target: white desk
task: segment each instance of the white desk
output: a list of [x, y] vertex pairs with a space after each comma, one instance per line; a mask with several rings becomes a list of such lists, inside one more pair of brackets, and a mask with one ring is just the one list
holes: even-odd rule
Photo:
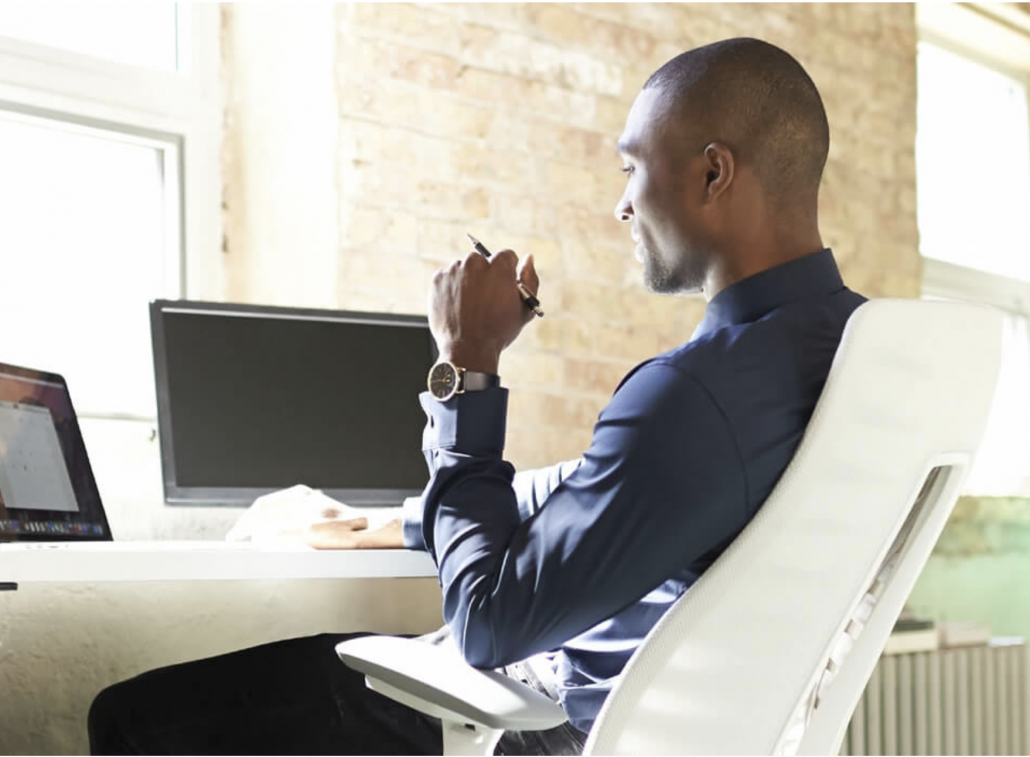
[[128, 548], [114, 552], [111, 547], [121, 545], [106, 543], [102, 545], [76, 545], [72, 548], [50, 549], [0, 550], [0, 582], [24, 583], [33, 582], [87, 582], [275, 579], [352, 578], [394, 578], [437, 577], [436, 567], [427, 553], [400, 549], [378, 550], [310, 550], [302, 548], [257, 548], [234, 550], [192, 549], [148, 551], [144, 548]]
[[0, 581], [18, 582], [18, 591], [0, 591], [0, 730], [0, 754], [88, 754], [85, 724], [90, 703], [102, 688], [151, 669], [276, 641], [326, 632], [426, 633], [441, 626], [441, 597], [433, 564], [427, 554], [396, 550], [276, 552], [105, 552], [77, 549], [0, 551]]

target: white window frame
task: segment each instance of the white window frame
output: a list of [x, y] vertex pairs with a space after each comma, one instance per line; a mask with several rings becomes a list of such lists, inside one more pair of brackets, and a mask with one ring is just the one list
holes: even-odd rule
[[157, 146], [170, 141], [178, 147], [178, 170], [165, 174], [180, 177], [179, 196], [181, 200], [177, 261], [172, 255], [168, 266], [177, 266], [178, 291], [166, 292], [167, 296], [220, 300], [223, 292], [220, 255], [222, 235], [220, 149], [222, 97], [219, 76], [220, 44], [220, 12], [218, 3], [179, 5], [179, 23], [188, 24], [189, 34], [179, 41], [179, 60], [188, 60], [188, 71], [183, 73], [152, 70], [0, 35], [0, 108], [29, 117], [42, 117], [63, 121], [76, 130], [104, 129], [122, 133], [127, 140]]
[[[919, 39], [957, 54], [1024, 83], [1030, 91], [1030, 16], [1003, 3], [924, 3], [915, 5]], [[922, 260], [922, 294], [927, 297], [952, 299], [982, 303], [1030, 320], [1030, 282], [986, 272], [924, 256]], [[1030, 486], [1024, 486], [1025, 491], [1012, 491], [1011, 496], [1030, 496]]]
[[[919, 39], [951, 51], [1022, 82], [1030, 89], [1030, 15], [1025, 29], [1018, 25], [1023, 23], [1021, 12], [1008, 9], [1002, 4], [917, 3], [916, 10]], [[922, 291], [923, 295], [981, 302], [1030, 318], [1030, 283], [923, 256]]]

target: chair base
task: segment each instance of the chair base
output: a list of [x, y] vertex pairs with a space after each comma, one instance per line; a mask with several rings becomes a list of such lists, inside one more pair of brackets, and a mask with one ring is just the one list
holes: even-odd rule
[[499, 729], [491, 729], [480, 725], [462, 724], [455, 721], [443, 720], [443, 755], [492, 755], [504, 731]]

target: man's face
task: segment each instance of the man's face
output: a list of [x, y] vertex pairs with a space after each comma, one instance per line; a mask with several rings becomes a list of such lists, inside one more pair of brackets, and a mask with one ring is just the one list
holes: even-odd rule
[[615, 209], [615, 218], [632, 224], [632, 237], [637, 244], [635, 255], [644, 265], [644, 283], [650, 291], [660, 293], [695, 292], [701, 291], [709, 264], [711, 246], [703, 225], [700, 210], [704, 187], [700, 156], [688, 154], [689, 146], [679, 127], [664, 120], [662, 98], [658, 89], [646, 89], [639, 94], [631, 109], [618, 147], [627, 177], [625, 192]]

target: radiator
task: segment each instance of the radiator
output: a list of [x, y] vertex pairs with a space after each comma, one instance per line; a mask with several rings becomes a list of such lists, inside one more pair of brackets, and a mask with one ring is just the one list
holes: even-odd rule
[[841, 755], [1025, 755], [1029, 753], [1028, 738], [1027, 659], [1025, 642], [1021, 639], [994, 639], [989, 645], [882, 656], [852, 717], [841, 750]]

